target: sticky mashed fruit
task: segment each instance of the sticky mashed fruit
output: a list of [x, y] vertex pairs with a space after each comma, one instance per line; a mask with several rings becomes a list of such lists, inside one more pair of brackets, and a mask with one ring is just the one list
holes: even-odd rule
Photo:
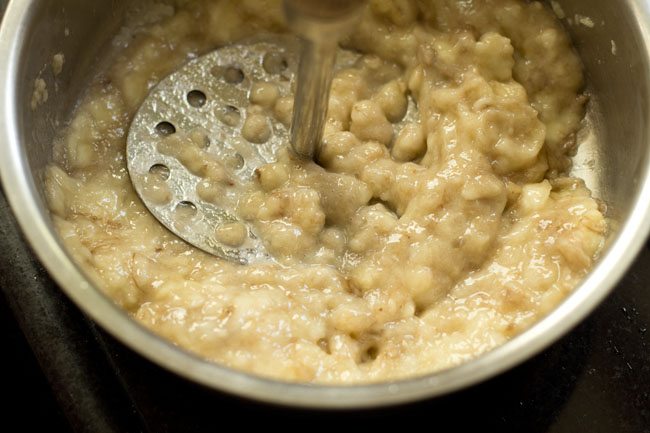
[[[295, 159], [287, 148], [278, 153], [277, 161], [260, 168], [251, 187], [237, 198], [239, 214], [254, 225], [278, 262], [240, 266], [203, 253], [170, 234], [149, 214], [133, 190], [126, 168], [125, 147], [130, 121], [151, 88], [190, 59], [222, 45], [263, 32], [285, 33], [280, 1], [250, 0], [180, 1], [148, 4], [116, 39], [114, 61], [94, 80], [55, 147], [55, 162], [46, 172], [47, 195], [56, 227], [72, 255], [102, 290], [150, 330], [211, 361], [256, 374], [293, 381], [332, 383], [372, 382], [414, 376], [457, 365], [490, 350], [529, 327], [557, 305], [587, 274], [603, 243], [606, 227], [601, 208], [580, 179], [567, 177], [585, 102], [581, 64], [556, 17], [540, 3], [515, 0], [371, 0], [355, 33], [343, 45], [364, 54], [356, 64], [338, 72], [333, 82], [320, 165]], [[268, 115], [289, 124], [293, 99], [268, 83], [251, 83], [250, 106], [243, 115], [243, 136], [254, 143], [270, 133], [261, 118]], [[236, 244], [242, 227], [224, 227], [222, 237]], [[150, 186], [165, 201], [164, 180]], [[405, 120], [409, 101], [417, 107], [417, 116]], [[219, 200], [218, 189], [204, 191], [207, 199]]]

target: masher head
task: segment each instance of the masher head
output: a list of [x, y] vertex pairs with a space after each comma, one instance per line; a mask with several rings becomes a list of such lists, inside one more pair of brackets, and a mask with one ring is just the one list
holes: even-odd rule
[[[283, 40], [226, 46], [192, 61], [160, 82], [149, 94], [132, 121], [127, 140], [127, 164], [132, 183], [146, 207], [164, 226], [189, 243], [212, 254], [243, 263], [268, 259], [265, 247], [250, 225], [237, 216], [237, 200], [250, 184], [255, 170], [265, 163], [272, 162], [277, 151], [289, 142], [289, 128], [271, 116], [250, 112], [249, 93], [254, 82], [274, 83], [281, 95], [290, 95], [292, 82], [298, 61], [296, 44]], [[241, 131], [249, 115], [263, 120], [255, 137], [244, 138]]]
[[[280, 97], [293, 97], [292, 87], [299, 60], [300, 45], [297, 39], [276, 37], [256, 42], [225, 46], [207, 55], [194, 59], [155, 86], [137, 112], [130, 127], [127, 142], [127, 167], [136, 191], [149, 211], [168, 229], [187, 242], [209, 253], [243, 264], [270, 259], [263, 242], [256, 234], [252, 225], [237, 215], [237, 200], [253, 186], [255, 170], [266, 163], [273, 162], [279, 149], [289, 144], [290, 128], [249, 101], [253, 83], [270, 83], [276, 87]], [[348, 52], [340, 58], [339, 65], [350, 65], [360, 56]]]

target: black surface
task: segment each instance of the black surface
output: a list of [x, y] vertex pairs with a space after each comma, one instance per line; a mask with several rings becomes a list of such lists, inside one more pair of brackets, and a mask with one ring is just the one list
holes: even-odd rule
[[10, 396], [3, 405], [0, 411], [3, 415], [3, 422], [9, 425], [21, 425], [25, 431], [37, 431], [45, 423], [51, 427], [52, 431], [63, 432], [69, 431], [66, 420], [51, 391], [48, 384], [18, 326], [4, 296], [0, 294], [0, 339], [6, 348], [0, 358], [0, 369], [3, 373], [2, 388], [4, 396]]
[[[0, 286], [13, 310], [38, 362], [29, 354], [15, 324], [3, 306], [2, 339], [11, 355], [2, 357], [6, 379], [2, 392], [14, 397], [9, 407], [2, 408], [7, 417], [47, 426], [49, 431], [108, 432], [203, 432], [216, 430], [227, 419], [253, 419], [270, 423], [307, 421], [337, 427], [343, 421], [359, 421], [368, 426], [398, 417], [442, 425], [452, 422], [457, 424], [455, 431], [474, 430], [508, 432], [606, 432], [629, 433], [650, 432], [650, 348], [648, 344], [650, 317], [650, 249], [645, 248], [628, 274], [611, 296], [582, 325], [537, 357], [497, 378], [456, 394], [411, 405], [370, 411], [320, 412], [287, 409], [254, 403], [218, 393], [188, 382], [148, 362], [94, 327], [62, 294], [31, 254], [18, 234], [3, 197], [0, 197]], [[52, 393], [48, 395], [44, 377], [49, 381]], [[68, 417], [68, 427], [64, 421], [63, 412]]]

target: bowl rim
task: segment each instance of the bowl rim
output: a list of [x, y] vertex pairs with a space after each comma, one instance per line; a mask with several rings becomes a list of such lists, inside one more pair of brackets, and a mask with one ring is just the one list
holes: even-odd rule
[[[26, 239], [57, 284], [77, 306], [122, 343], [151, 361], [185, 378], [214, 389], [265, 402], [298, 407], [340, 409], [379, 407], [443, 395], [488, 379], [532, 357], [567, 333], [592, 311], [610, 292], [625, 273], [644, 244], [650, 229], [650, 174], [646, 163], [642, 183], [629, 216], [604, 255], [585, 279], [559, 306], [527, 330], [504, 344], [474, 359], [455, 367], [422, 376], [387, 382], [353, 385], [322, 385], [288, 382], [261, 377], [207, 361], [158, 336], [133, 319], [90, 282], [69, 256], [54, 232], [28, 166], [26, 154], [20, 143], [18, 110], [16, 86], [27, 28], [36, 6], [35, 0], [9, 1], [0, 29], [0, 52], [6, 60], [0, 63], [0, 118], [7, 127], [0, 130], [0, 177], [9, 203]], [[647, 36], [650, 19], [650, 2], [635, 0], [633, 6], [637, 23], [643, 34]], [[647, 71], [648, 44], [643, 40], [645, 67]]]

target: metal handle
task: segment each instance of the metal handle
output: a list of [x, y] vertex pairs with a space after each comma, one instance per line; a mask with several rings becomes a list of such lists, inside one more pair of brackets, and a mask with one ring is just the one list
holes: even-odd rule
[[294, 31], [305, 39], [302, 51], [298, 74], [291, 129], [291, 140], [294, 151], [300, 156], [312, 159], [318, 158], [326, 116], [336, 54], [339, 40], [348, 35], [352, 30], [362, 8], [366, 4], [366, 0], [284, 0], [285, 12], [289, 25]]

